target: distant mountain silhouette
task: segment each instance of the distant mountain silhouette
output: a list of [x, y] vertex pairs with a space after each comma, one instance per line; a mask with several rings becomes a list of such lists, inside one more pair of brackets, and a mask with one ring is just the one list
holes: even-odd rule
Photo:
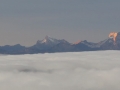
[[120, 50], [120, 32], [116, 33], [117, 32], [113, 32], [109, 34], [109, 38], [106, 39], [97, 43], [89, 42], [87, 40], [81, 41], [79, 41], [73, 44], [68, 42], [69, 41], [63, 40], [65, 39], [60, 40], [47, 36], [42, 40], [38, 40], [35, 45], [28, 47], [22, 46], [19, 44], [12, 46], [8, 45], [2, 46], [0, 46], [0, 54], [27, 54], [42, 53], [48, 53], [63, 52], [73, 52], [86, 51], [90, 51], [105, 50]]

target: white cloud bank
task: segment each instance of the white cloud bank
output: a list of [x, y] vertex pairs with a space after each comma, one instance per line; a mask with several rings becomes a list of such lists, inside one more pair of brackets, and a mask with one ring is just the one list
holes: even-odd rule
[[120, 90], [120, 52], [118, 51], [100, 51], [98, 52], [88, 52], [68, 53], [64, 53], [44, 54], [24, 55], [15, 55], [17, 56], [11, 55], [6, 55], [8, 56], [2, 55], [0, 57], [0, 90]]

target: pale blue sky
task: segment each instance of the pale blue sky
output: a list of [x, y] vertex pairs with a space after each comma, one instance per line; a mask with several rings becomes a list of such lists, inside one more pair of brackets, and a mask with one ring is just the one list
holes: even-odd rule
[[78, 40], [86, 40], [94, 42], [98, 42], [107, 38], [108, 38], [108, 34], [112, 31], [120, 32], [120, 0], [0, 0], [0, 45], [7, 45], [5, 44], [13, 45], [19, 43], [22, 45], [30, 46], [36, 43], [37, 40], [39, 40], [43, 39], [46, 35], [59, 39], [65, 39], [70, 42], [72, 43], [77, 41]]

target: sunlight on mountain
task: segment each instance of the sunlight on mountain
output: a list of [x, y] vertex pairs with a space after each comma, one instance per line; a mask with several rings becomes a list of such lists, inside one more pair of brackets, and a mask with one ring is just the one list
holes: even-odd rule
[[110, 38], [113, 38], [114, 42], [116, 42], [116, 38], [118, 34], [117, 32], [111, 32], [109, 35]]

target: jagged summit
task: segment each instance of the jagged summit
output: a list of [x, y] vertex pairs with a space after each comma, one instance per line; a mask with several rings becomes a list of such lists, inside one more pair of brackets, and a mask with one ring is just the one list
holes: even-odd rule
[[109, 34], [109, 38], [112, 38], [114, 41], [114, 45], [116, 42], [116, 38], [118, 34], [117, 32], [112, 32]]
[[46, 36], [42, 41], [42, 43], [46, 43], [50, 37]]
[[111, 38], [114, 42], [115, 45], [120, 44], [120, 32], [113, 32], [109, 34], [109, 38]]
[[43, 43], [49, 43], [50, 42], [54, 43], [58, 40], [53, 38], [52, 38], [48, 36], [47, 36], [40, 42]]
[[59, 40], [48, 36], [44, 36], [46, 37], [42, 40], [38, 40], [37, 43], [38, 44], [47, 44], [50, 45], [48, 44], [52, 45], [50, 44], [54, 45], [59, 43], [63, 41], [66, 41], [64, 40]]
[[47, 41], [51, 41], [51, 42], [55, 39], [53, 38], [52, 38], [46, 35], [44, 39], [43, 38], [42, 43], [46, 43]]
[[38, 44], [46, 43], [49, 39], [51, 37], [45, 36], [46, 37], [42, 40], [38, 40], [37, 43]]
[[118, 32], [112, 32], [109, 34], [109, 38], [105, 40], [98, 43], [98, 45], [99, 45], [101, 50], [119, 50], [120, 48], [120, 32], [116, 33]]
[[47, 36], [42, 40], [38, 40], [36, 44], [32, 46], [32, 48], [36, 48], [38, 50], [46, 51], [51, 48], [59, 44], [65, 44], [63, 45], [67, 44], [68, 45], [70, 43], [65, 40], [64, 39], [60, 40]]

